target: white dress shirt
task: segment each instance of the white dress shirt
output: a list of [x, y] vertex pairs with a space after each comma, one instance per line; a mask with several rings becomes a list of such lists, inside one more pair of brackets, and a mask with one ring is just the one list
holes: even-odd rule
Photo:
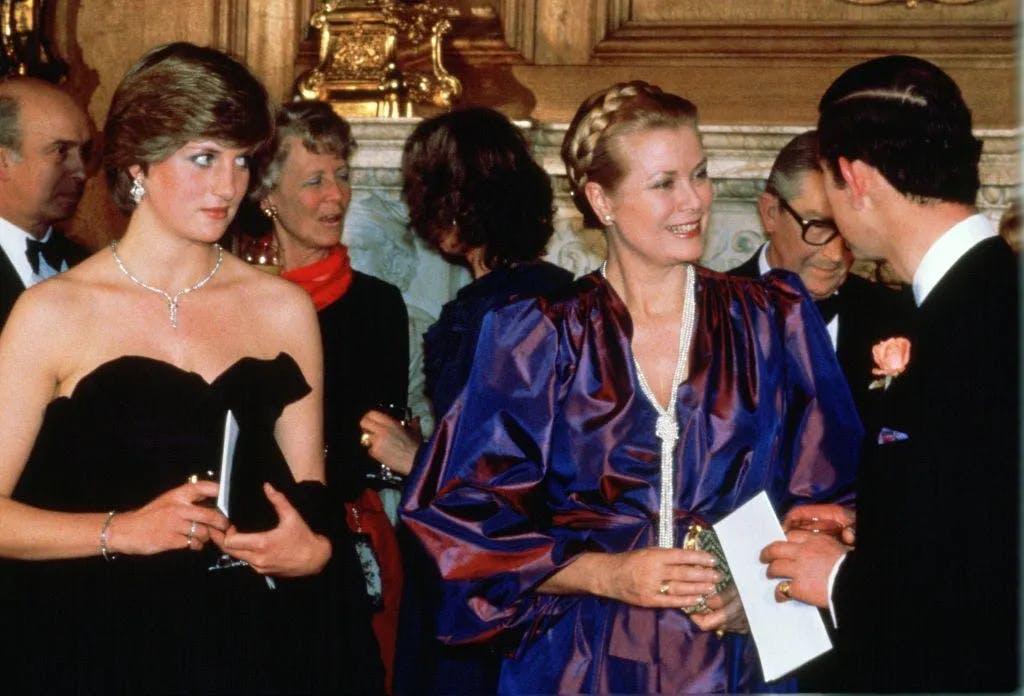
[[[763, 244], [758, 257], [758, 271], [762, 275], [772, 270], [767, 257], [767, 252], [770, 242]], [[837, 314], [828, 322], [826, 326], [834, 351], [837, 350], [838, 329], [839, 317]], [[836, 293], [840, 292], [837, 289]]]
[[[0, 218], [0, 247], [6, 255], [26, 288], [67, 269], [67, 260], [61, 262], [61, 268], [53, 269], [40, 254], [39, 273], [34, 273], [27, 257], [27, 240], [34, 238], [28, 233], [5, 219]], [[39, 241], [46, 242], [54, 232], [51, 226]]]
[[921, 306], [928, 295], [957, 261], [975, 245], [997, 234], [992, 224], [986, 216], [979, 213], [966, 218], [952, 227], [935, 240], [922, 258], [913, 276], [912, 289], [917, 306]]

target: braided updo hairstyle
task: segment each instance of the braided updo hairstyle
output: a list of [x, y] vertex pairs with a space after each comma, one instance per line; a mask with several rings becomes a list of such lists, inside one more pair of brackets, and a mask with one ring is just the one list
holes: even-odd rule
[[588, 227], [603, 227], [585, 195], [584, 186], [592, 180], [608, 190], [615, 188], [625, 173], [615, 156], [614, 143], [619, 136], [644, 130], [685, 126], [697, 127], [697, 108], [693, 103], [677, 95], [664, 92], [658, 87], [635, 79], [629, 82], [615, 84], [588, 97], [578, 109], [563, 140], [561, 155], [566, 167], [573, 199]]

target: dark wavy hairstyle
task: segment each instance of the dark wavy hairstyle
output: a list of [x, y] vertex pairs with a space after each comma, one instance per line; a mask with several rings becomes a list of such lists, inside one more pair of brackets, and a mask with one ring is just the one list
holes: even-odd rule
[[128, 194], [132, 181], [127, 169], [134, 165], [147, 166], [164, 160], [189, 141], [211, 139], [231, 147], [259, 149], [269, 138], [273, 129], [267, 92], [261, 83], [238, 61], [217, 50], [184, 42], [177, 42], [156, 47], [145, 54], [127, 71], [115, 91], [104, 128], [103, 165], [115, 203], [126, 213], [136, 206]]
[[839, 157], [862, 160], [879, 170], [898, 191], [915, 201], [936, 200], [974, 205], [980, 184], [978, 168], [982, 144], [972, 133], [972, 117], [958, 87], [949, 75], [930, 62], [913, 56], [893, 55], [864, 62], [849, 69], [833, 82], [819, 103], [819, 150], [838, 186], [844, 186], [838, 165]]
[[414, 232], [435, 248], [439, 248], [443, 239], [454, 230], [456, 245], [461, 253], [482, 246], [484, 263], [488, 268], [537, 259], [543, 252], [552, 234], [553, 194], [549, 177], [531, 156], [526, 140], [517, 128], [502, 114], [488, 108], [468, 108], [432, 117], [419, 123], [405, 144], [402, 160], [402, 195], [409, 209], [410, 225]]

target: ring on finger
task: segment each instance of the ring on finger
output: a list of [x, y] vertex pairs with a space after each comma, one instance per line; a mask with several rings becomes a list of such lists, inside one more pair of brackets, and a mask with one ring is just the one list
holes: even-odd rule
[[778, 583], [776, 587], [777, 591], [782, 595], [788, 599], [792, 599], [791, 590], [791, 583], [789, 580], [785, 580]]
[[369, 448], [372, 443], [370, 434], [366, 432], [362, 432], [359, 441], [362, 447]]
[[197, 523], [194, 519], [191, 522], [190, 528], [187, 535], [188, 544], [191, 545], [192, 541], [194, 540], [195, 534], [197, 530]]
[[667, 582], [663, 582], [660, 586], [658, 590], [658, 594], [663, 595], [667, 595], [671, 585]]

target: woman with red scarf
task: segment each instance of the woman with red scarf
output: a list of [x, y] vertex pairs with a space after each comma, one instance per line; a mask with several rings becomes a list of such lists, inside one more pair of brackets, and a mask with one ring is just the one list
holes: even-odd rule
[[395, 534], [375, 489], [394, 482], [394, 472], [384, 472], [360, 444], [359, 418], [367, 411], [388, 403], [404, 409], [407, 397], [408, 343], [407, 312], [398, 288], [352, 269], [346, 247], [339, 243], [344, 217], [351, 198], [348, 158], [354, 146], [350, 126], [323, 101], [302, 101], [283, 105], [277, 114], [275, 135], [261, 167], [259, 185], [254, 194], [264, 215], [271, 221], [283, 277], [304, 287], [316, 305], [324, 349], [324, 425], [327, 483], [341, 505], [344, 500], [367, 582], [366, 586], [375, 610], [373, 624], [390, 686], [401, 584], [401, 566]]

